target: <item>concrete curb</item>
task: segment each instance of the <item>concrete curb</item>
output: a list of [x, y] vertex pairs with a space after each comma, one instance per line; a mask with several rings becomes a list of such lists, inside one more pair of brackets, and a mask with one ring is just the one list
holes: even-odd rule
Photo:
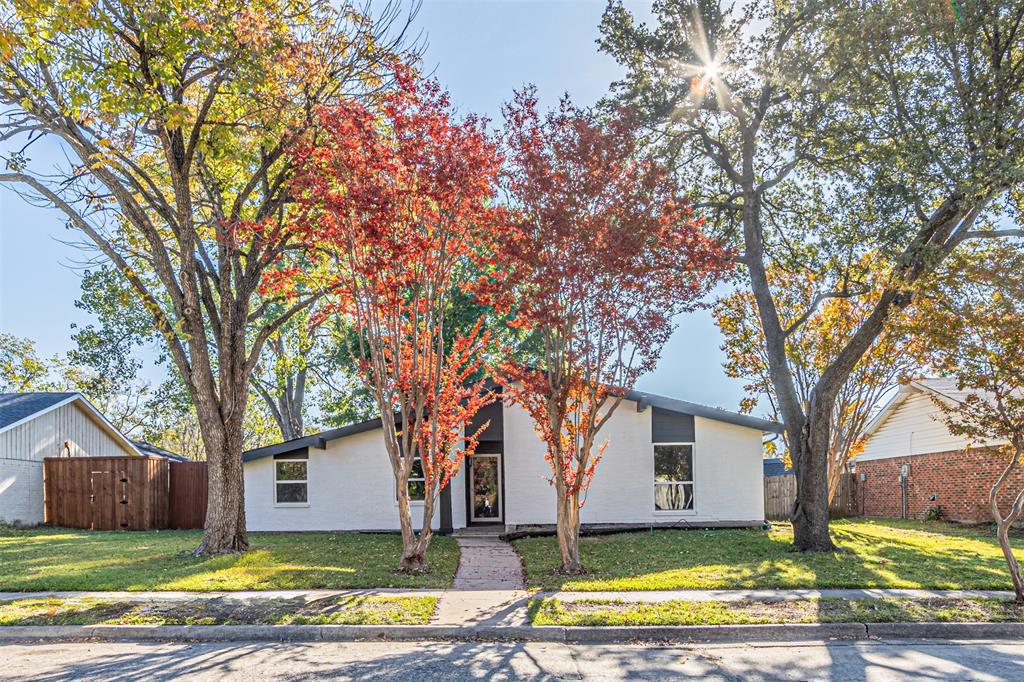
[[565, 627], [565, 641], [572, 643], [642, 641], [745, 642], [752, 641], [764, 642], [839, 639], [863, 639], [868, 635], [864, 623], [815, 624], [780, 624], [666, 626], [592, 627]]
[[656, 641], [711, 642], [715, 643], [803, 641], [838, 639], [859, 640], [870, 639], [1001, 639], [1024, 638], [1024, 623], [836, 623], [832, 624], [784, 624], [705, 626], [572, 627], [556, 626], [430, 626], [286, 625], [174, 626], [122, 625], [50, 626], [0, 626], [0, 642], [27, 641], [241, 641], [294, 642], [382, 640], [405, 641], [533, 641], [579, 643], [598, 643]]
[[867, 624], [867, 635], [872, 638], [926, 638], [959, 639], [1024, 639], [1024, 622], [980, 623], [956, 623], [952, 622], [918, 623], [877, 623]]

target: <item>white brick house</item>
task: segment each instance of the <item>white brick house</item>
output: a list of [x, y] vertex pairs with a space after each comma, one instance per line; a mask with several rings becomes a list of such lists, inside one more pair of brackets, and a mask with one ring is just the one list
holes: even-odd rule
[[[598, 436], [609, 441], [580, 515], [584, 524], [750, 526], [764, 520], [762, 442], [764, 432], [779, 432], [780, 424], [648, 393], [631, 392]], [[250, 530], [394, 530], [399, 528], [394, 486], [378, 420], [372, 420], [244, 453], [246, 516]], [[531, 417], [520, 407], [498, 402], [486, 407], [477, 419], [491, 422], [476, 453], [441, 494], [434, 521], [437, 529], [446, 530], [489, 524], [509, 530], [554, 524], [555, 504], [542, 442], [534, 431]]]

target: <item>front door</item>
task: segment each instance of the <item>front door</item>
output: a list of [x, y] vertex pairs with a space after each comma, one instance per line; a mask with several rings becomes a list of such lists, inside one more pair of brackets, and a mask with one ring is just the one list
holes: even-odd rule
[[474, 522], [501, 522], [503, 515], [501, 493], [501, 467], [500, 454], [492, 453], [483, 454], [477, 453], [470, 457], [470, 483], [471, 489], [470, 520]]

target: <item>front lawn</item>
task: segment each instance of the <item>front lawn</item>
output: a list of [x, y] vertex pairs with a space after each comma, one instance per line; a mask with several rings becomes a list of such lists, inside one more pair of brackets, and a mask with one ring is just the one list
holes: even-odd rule
[[[856, 519], [833, 522], [832, 529], [836, 542], [847, 554], [805, 554], [790, 552], [792, 533], [789, 524], [777, 524], [769, 531], [741, 529], [706, 530], [662, 530], [582, 538], [581, 559], [589, 573], [579, 577], [559, 576], [557, 543], [553, 537], [527, 538], [513, 543], [524, 561], [529, 587], [550, 591], [784, 588], [869, 587], [955, 589], [1012, 589], [1005, 562], [992, 532], [955, 526], [944, 522], [912, 522]], [[1024, 561], [1024, 541], [1017, 539], [1014, 546], [1019, 558]]]
[[429, 550], [430, 571], [422, 575], [407, 575], [394, 572], [401, 553], [401, 539], [398, 535], [343, 533], [251, 533], [251, 550], [245, 554], [198, 558], [189, 554], [199, 541], [202, 531], [99, 532], [48, 528], [27, 530], [0, 530], [0, 591], [155, 590], [213, 590], [334, 589], [389, 587], [416, 588], [450, 588], [460, 556], [456, 542], [448, 537], [435, 536]]
[[75, 599], [50, 598], [44, 599], [23, 599], [0, 603], [0, 626], [35, 625], [82, 625], [99, 624], [122, 625], [218, 625], [261, 624], [428, 625], [438, 602], [436, 597], [402, 596], [354, 596], [319, 599], [307, 602], [303, 599], [197, 599], [169, 602], [140, 602], [91, 598]]
[[1024, 605], [1006, 600], [943, 598], [916, 600], [897, 598], [865, 599], [806, 599], [786, 601], [673, 601], [653, 603], [641, 603], [605, 600], [563, 601], [548, 598], [533, 600], [530, 607], [533, 625], [590, 626], [647, 626], [794, 623], [965, 622], [1019, 622], [1024, 620]]

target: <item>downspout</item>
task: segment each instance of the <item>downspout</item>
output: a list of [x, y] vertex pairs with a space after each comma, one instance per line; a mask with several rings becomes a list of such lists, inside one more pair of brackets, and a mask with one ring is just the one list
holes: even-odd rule
[[[899, 481], [901, 492], [901, 518], [905, 521], [908, 517], [908, 487], [909, 467], [909, 462], [907, 465], [901, 465], [901, 471]], [[914, 454], [913, 449], [913, 442], [914, 432], [910, 432], [910, 441], [909, 454], [911, 458]], [[904, 466], [908, 466], [906, 475], [903, 470]]]

